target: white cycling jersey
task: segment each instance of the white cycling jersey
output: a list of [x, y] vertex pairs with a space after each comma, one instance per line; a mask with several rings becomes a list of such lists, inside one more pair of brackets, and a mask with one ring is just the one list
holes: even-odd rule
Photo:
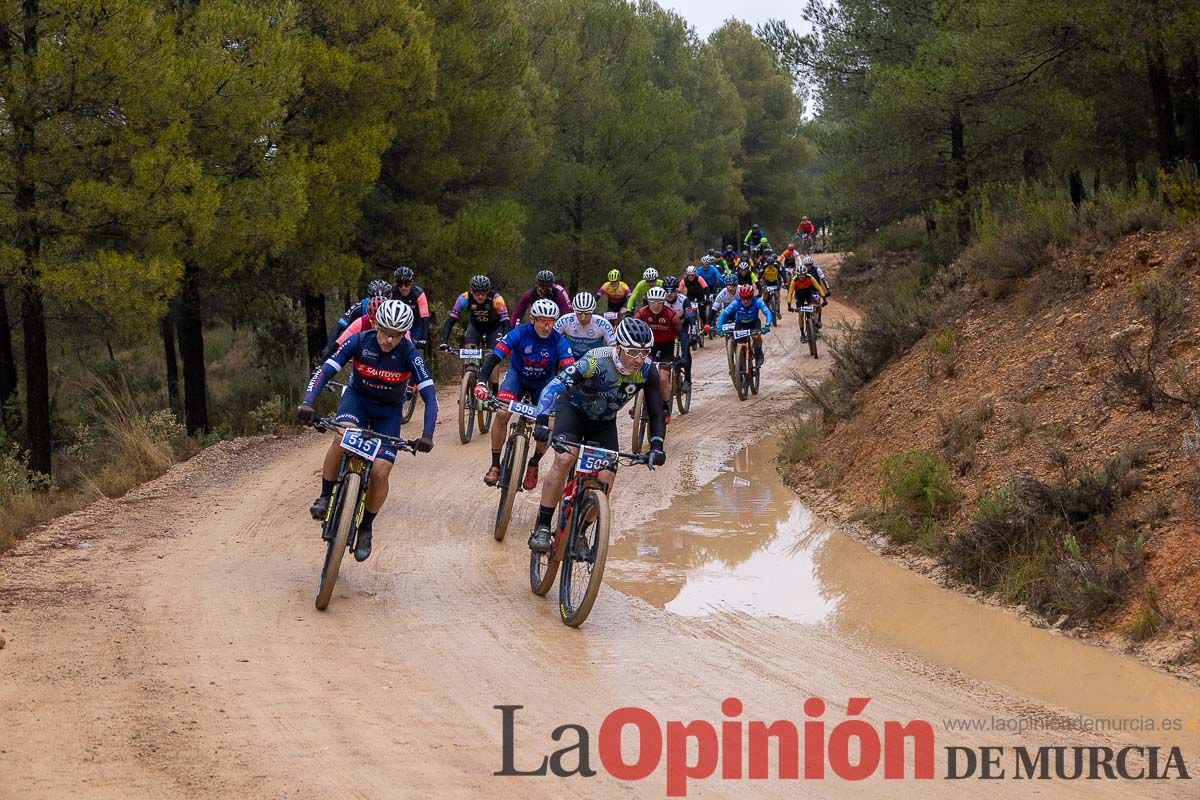
[[588, 351], [595, 348], [615, 345], [616, 340], [614, 328], [610, 322], [602, 316], [594, 313], [587, 326], [581, 325], [575, 313], [568, 313], [557, 320], [553, 328], [567, 338], [576, 360], [580, 358]]
[[715, 296], [712, 304], [714, 309], [719, 311], [737, 299], [737, 286], [733, 286], [725, 288]]

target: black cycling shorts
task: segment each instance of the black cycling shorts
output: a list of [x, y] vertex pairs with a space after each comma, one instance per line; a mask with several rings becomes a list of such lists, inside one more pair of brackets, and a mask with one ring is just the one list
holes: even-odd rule
[[650, 350], [649, 359], [654, 362], [669, 361], [673, 361], [675, 357], [675, 340], [667, 342], [654, 344]]
[[501, 338], [499, 334], [500, 326], [498, 322], [491, 327], [486, 329], [479, 328], [473, 318], [469, 318], [467, 322], [464, 338], [464, 345], [483, 345], [485, 349], [492, 347]]
[[585, 416], [578, 409], [571, 405], [569, 397], [561, 393], [556, 400], [554, 420], [554, 435], [564, 437], [569, 441], [576, 444], [582, 442], [615, 451], [619, 450], [619, 443], [616, 420], [595, 420]]

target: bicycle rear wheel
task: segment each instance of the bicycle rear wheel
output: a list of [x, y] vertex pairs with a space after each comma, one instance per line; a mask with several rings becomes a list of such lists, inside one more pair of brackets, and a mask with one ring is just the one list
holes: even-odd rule
[[748, 348], [744, 346], [737, 346], [735, 386], [739, 400], [743, 401], [747, 398], [749, 386], [748, 367], [747, 360]]
[[[595, 489], [585, 490], [583, 499], [575, 510], [572, 535], [564, 538], [568, 540], [560, 580], [560, 615], [565, 625], [577, 627], [586, 620], [594, 604], [601, 585], [606, 561], [609, 533], [609, 506], [607, 494]], [[585, 543], [587, 554], [582, 560], [575, 560], [575, 542], [580, 540]]]
[[315, 605], [318, 610], [325, 610], [330, 602], [337, 579], [341, 561], [347, 549], [347, 541], [356, 516], [361, 482], [361, 474], [348, 471], [338, 489], [337, 507], [334, 518], [330, 522], [334, 529], [334, 533], [327, 544], [327, 549], [320, 577]]
[[501, 494], [496, 515], [493, 534], [496, 541], [503, 541], [511, 516], [512, 509], [520, 478], [524, 471], [527, 456], [528, 442], [526, 438], [514, 433], [509, 436], [501, 462], [501, 469], [499, 483]]
[[460, 388], [458, 423], [461, 444], [468, 444], [473, 437], [475, 418], [475, 401], [473, 393], [475, 381], [475, 370], [466, 370], [463, 375]]

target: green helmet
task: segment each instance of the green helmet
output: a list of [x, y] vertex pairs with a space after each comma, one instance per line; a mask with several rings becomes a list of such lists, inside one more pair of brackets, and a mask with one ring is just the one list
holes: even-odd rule
[[615, 282], [619, 281], [621, 276], [619, 270], [615, 269], [609, 270], [608, 277], [608, 282]]

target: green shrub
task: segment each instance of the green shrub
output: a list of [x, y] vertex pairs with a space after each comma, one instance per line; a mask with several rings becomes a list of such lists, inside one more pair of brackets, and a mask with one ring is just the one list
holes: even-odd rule
[[937, 454], [922, 449], [913, 449], [884, 457], [881, 468], [881, 500], [885, 510], [894, 510], [920, 517], [939, 518], [949, 511], [955, 500], [955, 494], [950, 482], [949, 468]]

